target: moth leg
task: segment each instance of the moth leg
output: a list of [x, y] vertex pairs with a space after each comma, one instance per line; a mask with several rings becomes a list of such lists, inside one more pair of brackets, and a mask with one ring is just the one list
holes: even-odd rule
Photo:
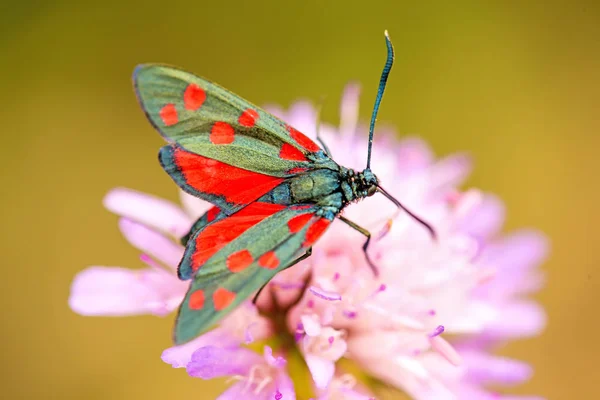
[[[280, 272], [290, 268], [300, 262], [304, 260], [312, 255], [312, 247], [310, 247], [304, 254], [279, 271]], [[259, 296], [263, 290], [269, 283], [270, 282], [266, 282], [257, 292], [253, 298], [252, 303], [255, 305]]]
[[362, 247], [366, 260], [373, 272], [376, 277], [378, 276], [378, 269], [375, 264], [371, 259], [369, 255], [367, 250], [371, 240], [371, 234], [369, 231], [353, 222], [341, 215], [336, 216], [343, 222], [352, 228], [356, 230], [362, 234], [367, 238], [365, 242]]

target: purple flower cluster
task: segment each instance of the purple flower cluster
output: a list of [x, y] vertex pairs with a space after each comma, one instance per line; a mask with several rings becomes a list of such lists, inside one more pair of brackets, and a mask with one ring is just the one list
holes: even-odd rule
[[[312, 376], [313, 390], [319, 399], [372, 399], [371, 391], [337, 363], [343, 358], [353, 361], [363, 372], [401, 390], [416, 399], [533, 399], [538, 397], [505, 396], [485, 389], [490, 385], [514, 385], [528, 380], [533, 370], [526, 363], [493, 355], [493, 347], [509, 340], [538, 335], [545, 325], [545, 314], [541, 306], [526, 296], [541, 288], [544, 276], [537, 268], [547, 253], [546, 237], [529, 229], [503, 236], [499, 233], [504, 217], [504, 207], [498, 198], [474, 189], [464, 191], [457, 189], [470, 172], [470, 158], [460, 154], [436, 160], [427, 145], [418, 139], [396, 140], [393, 131], [377, 131], [372, 166], [387, 189], [435, 227], [438, 237], [435, 241], [417, 224], [378, 195], [348, 207], [344, 215], [379, 234], [369, 252], [381, 271], [375, 278], [365, 261], [361, 248], [363, 237], [341, 224], [334, 224], [318, 243], [311, 258], [277, 275], [266, 289], [271, 296], [261, 296], [256, 306], [246, 302], [221, 322], [216, 328], [188, 343], [164, 350], [161, 359], [177, 368], [185, 368], [190, 376], [206, 379], [228, 376], [234, 384], [219, 399], [295, 399], [294, 384], [285, 367], [288, 354], [301, 354]], [[186, 234], [195, 219], [211, 205], [182, 193], [182, 206], [128, 189], [114, 189], [105, 197], [105, 207], [121, 217], [119, 227], [128, 241], [140, 250], [145, 269], [133, 270], [115, 267], [91, 267], [78, 274], [72, 285], [70, 308], [83, 315], [133, 315], [146, 313], [163, 316], [177, 309], [190, 283], [177, 280], [175, 269], [184, 251], [176, 239]], [[365, 160], [366, 130], [357, 123], [358, 88], [350, 85], [343, 96], [340, 127], [321, 126], [321, 135], [334, 151], [333, 157], [340, 165], [361, 169]], [[300, 101], [287, 112], [273, 107], [269, 110], [309, 136], [315, 137], [316, 113], [311, 105]], [[285, 337], [274, 350], [264, 341]], [[279, 313], [277, 322], [271, 317], [274, 311]], [[261, 345], [262, 354], [252, 350]]]

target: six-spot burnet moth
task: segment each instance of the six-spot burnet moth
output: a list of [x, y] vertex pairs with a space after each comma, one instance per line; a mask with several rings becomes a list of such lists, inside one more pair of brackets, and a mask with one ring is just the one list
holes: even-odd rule
[[182, 190], [215, 205], [198, 219], [181, 242], [187, 247], [178, 268], [179, 278], [193, 281], [179, 309], [174, 335], [175, 343], [184, 343], [200, 335], [265, 285], [279, 272], [310, 256], [313, 245], [336, 218], [365, 235], [364, 251], [368, 262], [376, 275], [378, 271], [366, 252], [372, 236], [368, 231], [341, 215], [341, 211], [351, 202], [380, 193], [409, 214], [435, 235], [431, 226], [413, 214], [381, 187], [370, 166], [374, 126], [394, 56], [392, 44], [386, 31], [387, 59], [381, 78], [370, 124], [366, 167], [361, 173], [338, 165], [325, 150], [302, 133], [265, 111], [212, 82], [176, 68], [160, 65], [141, 65], [136, 68], [133, 79], [138, 99], [151, 123], [169, 143], [160, 149], [159, 157], [161, 165]]

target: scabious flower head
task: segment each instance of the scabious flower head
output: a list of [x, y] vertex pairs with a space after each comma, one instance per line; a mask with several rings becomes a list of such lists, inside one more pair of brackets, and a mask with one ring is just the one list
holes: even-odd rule
[[[401, 213], [383, 196], [374, 196], [344, 209], [344, 216], [374, 233], [369, 253], [380, 271], [376, 278], [361, 252], [365, 237], [341, 223], [334, 223], [313, 249], [313, 256], [276, 276], [261, 295], [255, 307], [249, 300], [228, 316], [213, 330], [188, 343], [164, 350], [162, 360], [201, 379], [228, 376], [235, 382], [220, 398], [271, 399], [295, 399], [294, 388], [286, 368], [286, 358], [302, 356], [312, 377], [314, 392], [317, 399], [369, 399], [375, 397], [367, 386], [340, 365], [342, 359], [351, 361], [363, 376], [370, 376], [417, 399], [534, 399], [490, 392], [485, 387], [523, 383], [533, 372], [527, 364], [492, 354], [494, 346], [509, 340], [536, 335], [544, 328], [545, 314], [539, 305], [526, 297], [540, 288], [544, 280], [537, 268], [547, 252], [546, 238], [537, 232], [524, 230], [505, 237], [498, 235], [505, 213], [499, 198], [473, 189], [463, 191], [458, 188], [471, 170], [470, 158], [460, 153], [437, 161], [424, 141], [413, 138], [396, 141], [394, 131], [381, 129], [375, 134], [372, 168], [387, 191], [436, 228], [436, 239], [411, 218]], [[107, 208], [121, 216], [119, 225], [127, 240], [140, 250], [145, 269], [135, 271], [114, 267], [91, 267], [75, 277], [69, 305], [83, 315], [129, 315], [145, 313], [164, 315], [176, 309], [190, 283], [177, 280], [175, 269], [184, 251], [176, 239], [186, 234], [192, 224], [211, 205], [182, 194], [183, 207], [127, 189], [113, 189], [104, 200]], [[320, 134], [341, 166], [363, 170], [366, 159], [367, 138], [365, 127], [357, 124], [358, 87], [350, 85], [343, 96], [340, 127], [322, 125]], [[316, 112], [308, 102], [298, 102], [286, 112], [273, 106], [269, 110], [309, 136], [316, 137]], [[263, 343], [262, 354], [254, 350]]]

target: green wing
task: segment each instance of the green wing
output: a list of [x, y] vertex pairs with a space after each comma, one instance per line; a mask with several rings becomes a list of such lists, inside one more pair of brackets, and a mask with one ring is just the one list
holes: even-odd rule
[[[329, 225], [331, 221], [316, 215], [318, 208], [313, 205], [302, 205], [284, 208], [263, 218], [229, 242], [221, 244], [199, 268], [180, 308], [175, 328], [174, 339], [177, 344], [184, 343], [195, 338], [210, 328], [300, 256], [308, 250]], [[233, 215], [209, 225], [194, 234], [190, 239], [182, 263], [194, 264], [196, 258], [203, 258], [202, 250], [195, 246], [208, 241], [212, 246], [217, 239], [228, 240], [229, 232], [223, 229], [228, 226], [234, 226], [249, 217], [242, 215], [245, 209]], [[214, 229], [210, 232], [211, 225]]]
[[196, 154], [247, 170], [278, 177], [289, 177], [302, 170], [321, 168], [338, 169], [337, 165], [310, 139], [274, 116], [225, 89], [193, 74], [168, 66], [148, 64], [138, 66], [134, 73], [134, 85], [138, 99], [148, 118], [155, 128], [170, 142], [175, 142], [187, 150]]

